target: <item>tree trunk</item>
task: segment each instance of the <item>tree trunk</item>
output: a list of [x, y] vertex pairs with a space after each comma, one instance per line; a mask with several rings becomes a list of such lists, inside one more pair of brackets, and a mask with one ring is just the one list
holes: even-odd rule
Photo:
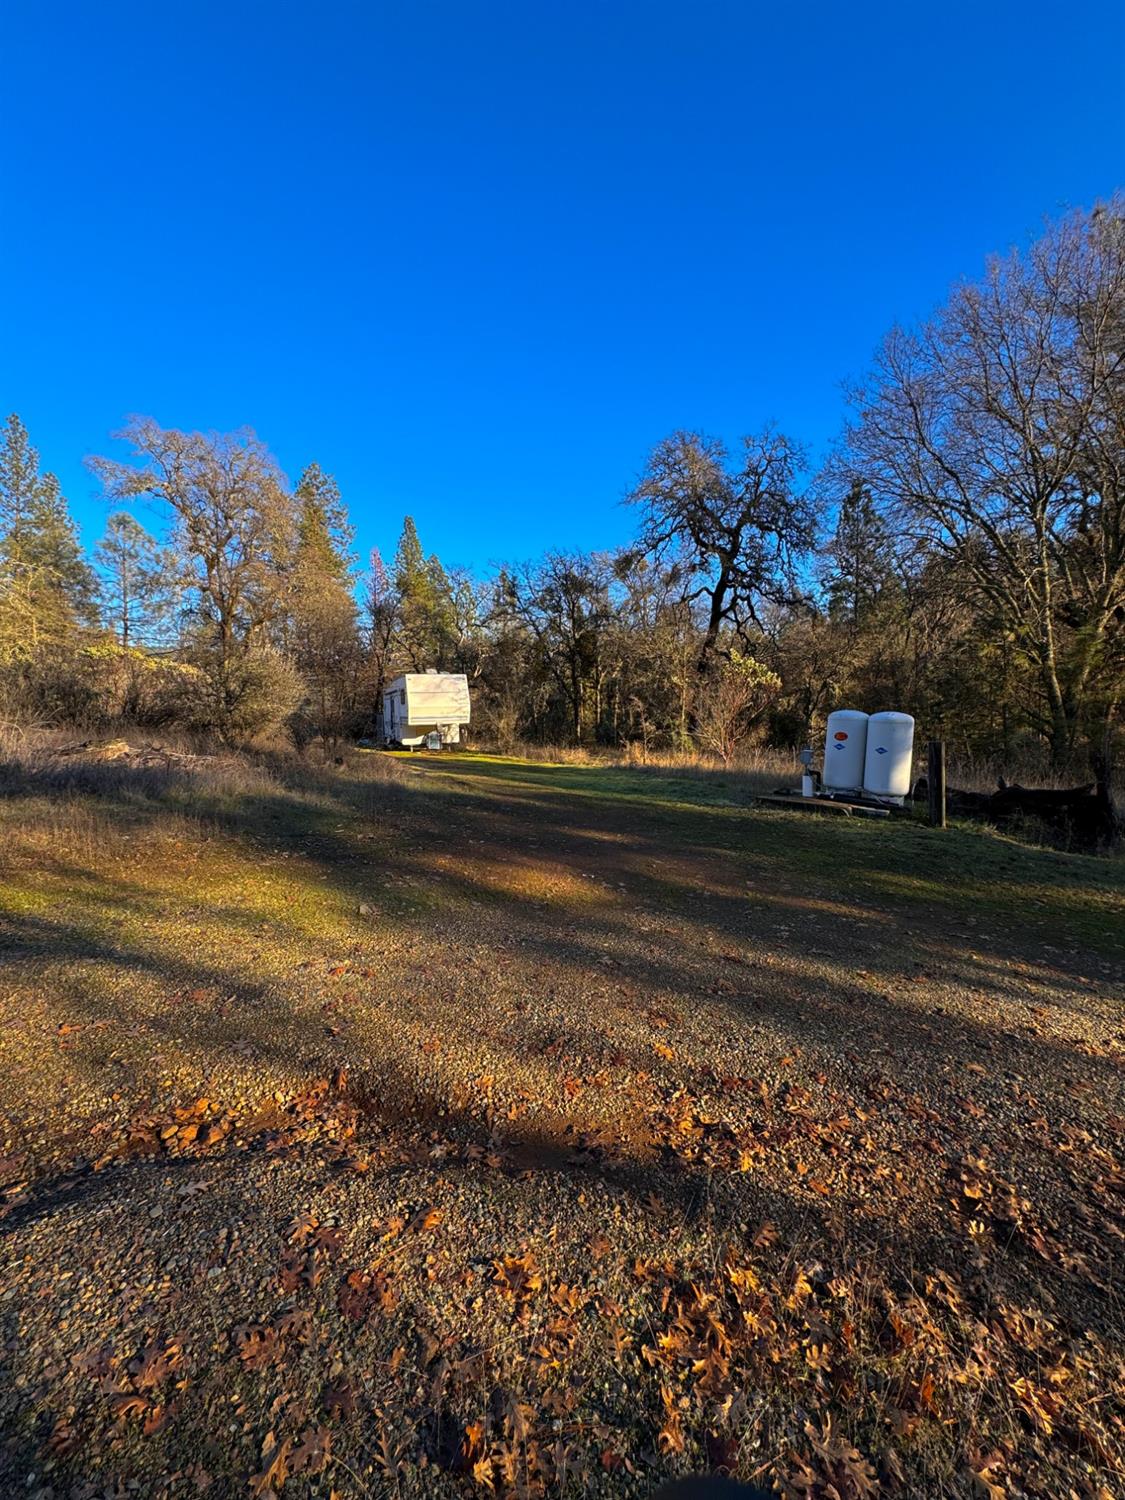
[[711, 604], [707, 627], [697, 663], [697, 672], [700, 677], [705, 676], [709, 668], [721, 626], [722, 612], [726, 589], [722, 578], [710, 595]]

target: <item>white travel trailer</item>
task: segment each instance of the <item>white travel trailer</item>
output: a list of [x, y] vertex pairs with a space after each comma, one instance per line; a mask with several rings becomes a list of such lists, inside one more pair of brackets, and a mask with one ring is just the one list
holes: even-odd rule
[[424, 673], [404, 674], [393, 679], [385, 688], [383, 700], [383, 732], [385, 740], [409, 748], [434, 747], [459, 744], [461, 727], [470, 724], [470, 701], [467, 677], [463, 674], [446, 674], [431, 670]]

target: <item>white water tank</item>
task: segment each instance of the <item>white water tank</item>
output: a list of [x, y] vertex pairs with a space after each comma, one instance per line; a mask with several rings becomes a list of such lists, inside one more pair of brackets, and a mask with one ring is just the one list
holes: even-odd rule
[[863, 783], [863, 790], [871, 795], [902, 800], [911, 791], [914, 729], [914, 717], [900, 712], [889, 711], [873, 714], [868, 721]]
[[868, 729], [868, 715], [861, 711], [845, 709], [836, 711], [828, 716], [822, 776], [822, 784], [827, 790], [858, 790], [863, 784], [863, 780]]

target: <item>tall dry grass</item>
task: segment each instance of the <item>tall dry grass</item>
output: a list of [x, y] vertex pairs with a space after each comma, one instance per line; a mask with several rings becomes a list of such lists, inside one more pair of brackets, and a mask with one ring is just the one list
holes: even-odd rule
[[[94, 863], [97, 858], [152, 859], [162, 846], [253, 832], [257, 821], [275, 819], [278, 813], [334, 815], [342, 802], [371, 818], [393, 814], [393, 799], [417, 783], [396, 757], [364, 752], [299, 756], [291, 747], [275, 744], [238, 752], [197, 736], [137, 734], [125, 729], [77, 748], [73, 733], [48, 729], [22, 730], [0, 725], [0, 864], [46, 864], [64, 857]], [[647, 751], [634, 743], [617, 750], [523, 743], [492, 748], [498, 753], [562, 765], [622, 767], [635, 775], [699, 780], [709, 791], [737, 803], [778, 788], [799, 786], [800, 766], [791, 753], [748, 745], [728, 764], [699, 752]], [[949, 784], [973, 790], [994, 790], [999, 773], [1030, 786], [1073, 784], [1073, 778], [1050, 778], [1034, 767], [1008, 766], [953, 756]], [[112, 753], [113, 743], [127, 745], [125, 753]], [[1116, 788], [1119, 807], [1125, 800], [1121, 786]]]
[[258, 814], [279, 809], [332, 812], [343, 797], [356, 810], [374, 817], [387, 810], [388, 795], [407, 785], [399, 763], [386, 756], [344, 756], [320, 763], [279, 746], [236, 752], [199, 737], [120, 734], [76, 743], [73, 735], [53, 730], [24, 731], [0, 726], [0, 865], [36, 863], [46, 866], [63, 858], [91, 863], [98, 859], [153, 859], [161, 847], [253, 830]]
[[745, 747], [729, 763], [698, 750], [645, 749], [639, 742], [628, 742], [620, 747], [593, 747], [511, 741], [502, 745], [485, 742], [472, 747], [483, 752], [555, 764], [598, 765], [639, 767], [680, 771], [694, 769], [773, 775], [791, 774], [798, 763], [792, 753], [757, 746]]

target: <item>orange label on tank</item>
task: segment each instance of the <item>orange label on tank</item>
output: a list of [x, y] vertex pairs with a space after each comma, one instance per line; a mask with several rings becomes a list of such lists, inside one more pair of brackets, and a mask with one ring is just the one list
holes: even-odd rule
[[843, 741], [847, 740], [848, 736], [847, 732], [841, 731], [836, 731], [833, 737], [838, 741]]

